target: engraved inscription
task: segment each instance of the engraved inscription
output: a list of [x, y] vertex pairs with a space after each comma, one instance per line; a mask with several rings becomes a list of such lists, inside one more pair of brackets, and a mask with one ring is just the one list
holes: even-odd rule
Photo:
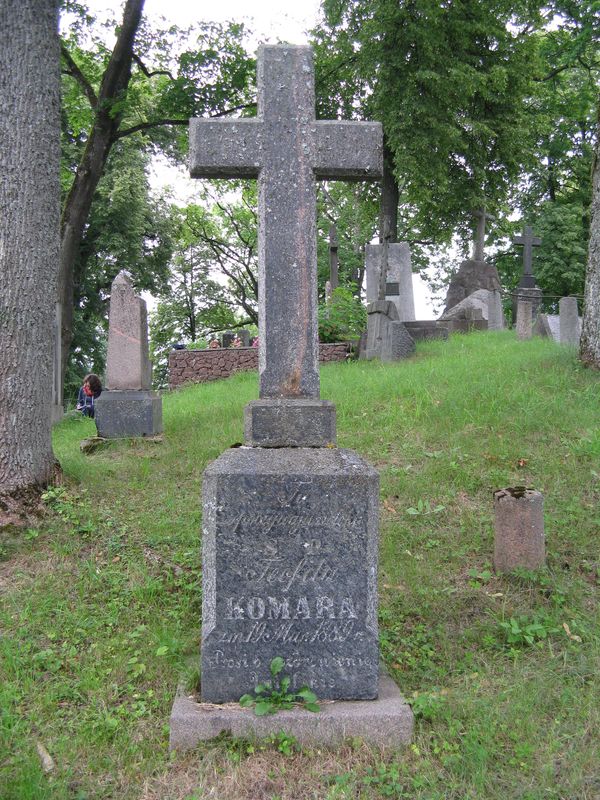
[[265, 618], [271, 620], [288, 619], [296, 619], [308, 620], [312, 618], [345, 619], [358, 618], [351, 597], [343, 597], [339, 602], [328, 596], [317, 596], [310, 604], [307, 597], [303, 596], [291, 601], [289, 597], [275, 597], [269, 596], [264, 598], [254, 596], [249, 598], [241, 597], [227, 597], [226, 602], [226, 618], [230, 620], [242, 620], [246, 618], [257, 620]]
[[267, 586], [280, 583], [282, 591], [287, 592], [293, 585], [329, 582], [334, 581], [338, 575], [337, 569], [331, 566], [323, 559], [316, 560], [308, 556], [303, 558], [294, 565], [290, 565], [289, 559], [279, 558], [267, 558], [261, 564], [250, 567], [245, 573], [245, 577], [251, 581], [257, 581]]

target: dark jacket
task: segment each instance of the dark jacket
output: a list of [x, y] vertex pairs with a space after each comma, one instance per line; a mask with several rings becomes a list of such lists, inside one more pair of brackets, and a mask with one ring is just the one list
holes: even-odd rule
[[76, 408], [81, 411], [84, 416], [88, 416], [93, 419], [95, 415], [95, 400], [101, 395], [101, 390], [93, 396], [88, 395], [84, 392], [83, 387], [81, 387], [78, 394], [78, 398]]

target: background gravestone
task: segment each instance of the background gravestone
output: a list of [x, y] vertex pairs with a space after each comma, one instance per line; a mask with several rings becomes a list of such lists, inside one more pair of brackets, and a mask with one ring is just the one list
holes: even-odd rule
[[[284, 658], [293, 689], [309, 683], [322, 699], [375, 699], [379, 685], [377, 617], [378, 473], [352, 451], [334, 448], [335, 406], [320, 400], [317, 339], [316, 177], [371, 178], [382, 174], [382, 134], [380, 124], [315, 121], [314, 114], [314, 72], [310, 47], [261, 46], [258, 58], [258, 117], [253, 120], [191, 120], [191, 175], [256, 175], [259, 179], [259, 329], [260, 398], [245, 409], [245, 446], [227, 451], [205, 469], [203, 491], [203, 609], [200, 694], [203, 701], [213, 703], [234, 702], [269, 676], [269, 663], [276, 655]], [[191, 717], [176, 703], [172, 712], [171, 743], [178, 741]], [[217, 735], [214, 719], [202, 723], [196, 715], [197, 739]], [[396, 737], [406, 738], [407, 710], [404, 706]]]
[[532, 315], [532, 303], [526, 300], [518, 300], [516, 330], [518, 339], [523, 340], [528, 339], [532, 337], [532, 326], [533, 322]]
[[[414, 295], [410, 248], [407, 242], [387, 244], [388, 270], [387, 275], [385, 299], [394, 303], [398, 313], [398, 320], [402, 322], [415, 320]], [[379, 298], [379, 287], [383, 245], [377, 245], [367, 244], [365, 248], [366, 272], [366, 298], [368, 304], [376, 302]]]
[[95, 403], [96, 412], [95, 419], [99, 437], [112, 438], [152, 436], [162, 432], [162, 400], [151, 388], [151, 368], [148, 345], [147, 314], [145, 301], [135, 294], [128, 272], [122, 270], [112, 282], [109, 318], [109, 335], [105, 385], [104, 390]]
[[379, 300], [367, 305], [367, 339], [365, 357], [369, 359], [377, 358], [383, 361], [396, 361], [412, 356], [415, 351], [415, 344], [413, 339], [402, 322], [398, 320], [398, 314], [395, 304], [390, 300]]
[[577, 298], [573, 297], [562, 297], [559, 302], [559, 337], [560, 343], [570, 346], [578, 347], [581, 333], [581, 322], [578, 313], [578, 307]]

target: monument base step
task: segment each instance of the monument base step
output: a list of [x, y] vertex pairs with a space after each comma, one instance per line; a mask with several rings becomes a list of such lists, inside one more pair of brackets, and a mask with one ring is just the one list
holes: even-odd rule
[[253, 710], [232, 703], [221, 705], [198, 702], [193, 696], [177, 695], [173, 705], [170, 720], [170, 749], [182, 751], [194, 748], [200, 742], [214, 738], [226, 731], [239, 738], [261, 738], [283, 731], [293, 736], [303, 745], [337, 746], [346, 738], [359, 737], [370, 745], [389, 748], [409, 744], [412, 738], [414, 725], [413, 714], [394, 681], [382, 671], [379, 678], [378, 699], [355, 701], [330, 701], [322, 703], [320, 712], [313, 713], [300, 708], [279, 712], [273, 715], [258, 717]]
[[95, 420], [99, 437], [107, 439], [139, 437], [153, 437], [163, 432], [162, 417], [162, 398], [153, 391], [136, 390], [105, 390], [95, 402]]

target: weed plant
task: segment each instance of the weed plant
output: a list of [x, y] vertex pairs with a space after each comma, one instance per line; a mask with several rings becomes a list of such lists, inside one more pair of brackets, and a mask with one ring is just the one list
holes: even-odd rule
[[[376, 752], [355, 739], [332, 751], [303, 749], [284, 733], [258, 744], [222, 737], [185, 756], [168, 754], [168, 714], [181, 676], [197, 665], [200, 633], [200, 485], [204, 466], [242, 437], [242, 407], [257, 394], [256, 374], [239, 374], [226, 381], [188, 387], [164, 397], [164, 442], [124, 441], [84, 456], [78, 443], [95, 432], [91, 420], [70, 417], [54, 429], [54, 447], [64, 470], [64, 484], [46, 493], [47, 517], [20, 534], [0, 539], [0, 799], [5, 800], [189, 800], [212, 797], [227, 800], [408, 797], [426, 800], [540, 800], [550, 798], [589, 800], [600, 798], [600, 675], [599, 578], [600, 408], [598, 375], [581, 369], [572, 351], [545, 340], [518, 342], [507, 332], [454, 337], [448, 342], [420, 344], [415, 358], [396, 364], [356, 362], [322, 368], [322, 396], [337, 403], [338, 446], [353, 448], [377, 467], [381, 475], [380, 642], [385, 664], [413, 706], [416, 718], [415, 742], [405, 750]], [[548, 569], [498, 576], [493, 573], [493, 490], [514, 485], [529, 485], [544, 493]], [[53, 766], [40, 758], [40, 746], [50, 754]]]

